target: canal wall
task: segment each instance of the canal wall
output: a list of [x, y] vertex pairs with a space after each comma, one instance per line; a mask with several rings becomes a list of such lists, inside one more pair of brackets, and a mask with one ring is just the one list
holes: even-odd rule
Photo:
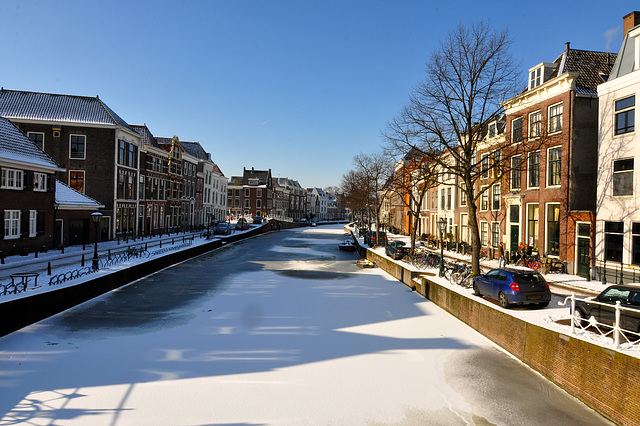
[[365, 256], [382, 269], [449, 313], [496, 343], [515, 357], [603, 415], [618, 424], [631, 425], [640, 425], [640, 387], [637, 382], [640, 372], [640, 358], [607, 348], [537, 325], [529, 323], [496, 306], [479, 303], [473, 296], [459, 293], [438, 283], [428, 275], [408, 270], [401, 264], [368, 249]]

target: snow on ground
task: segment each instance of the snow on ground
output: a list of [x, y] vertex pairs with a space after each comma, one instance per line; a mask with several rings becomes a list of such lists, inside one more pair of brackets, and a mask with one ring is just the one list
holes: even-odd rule
[[[523, 414], [500, 409], [498, 399], [471, 391], [476, 385], [457, 375], [468, 369], [484, 375], [487, 357], [497, 353], [494, 344], [378, 269], [361, 270], [350, 260], [333, 260], [333, 270], [349, 274], [346, 280], [311, 279], [301, 280], [278, 273], [274, 269], [311, 267], [317, 260], [284, 261], [281, 266], [230, 275], [224, 291], [201, 299], [196, 306], [177, 308], [173, 315], [189, 312], [188, 322], [133, 330], [83, 328], [69, 332], [61, 326], [70, 311], [0, 339], [0, 424], [65, 425], [256, 424], [484, 424], [504, 424]], [[576, 402], [544, 381], [541, 389], [533, 389], [534, 394], [544, 394], [545, 418], [561, 420], [556, 410]], [[160, 280], [184, 280], [185, 269], [180, 266], [154, 276]], [[118, 296], [118, 290], [74, 308], [88, 310]], [[286, 243], [272, 247], [273, 253], [300, 252]], [[486, 390], [498, 385], [485, 376], [480, 385]], [[586, 412], [584, 423], [599, 424], [598, 417]], [[469, 363], [476, 353], [483, 361], [482, 366]], [[504, 359], [500, 358], [499, 371], [510, 369]], [[188, 268], [208, 268], [204, 262], [198, 262]], [[303, 235], [326, 231], [304, 230]], [[291, 239], [300, 240], [299, 233], [291, 233]], [[457, 357], [463, 357], [460, 364], [451, 364]]]

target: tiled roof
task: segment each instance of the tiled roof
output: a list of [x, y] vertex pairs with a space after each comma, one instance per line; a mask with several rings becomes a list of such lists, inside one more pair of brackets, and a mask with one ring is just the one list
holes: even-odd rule
[[59, 207], [69, 207], [91, 209], [93, 210], [104, 207], [101, 203], [81, 193], [61, 182], [56, 179], [55, 205]]
[[0, 117], [0, 159], [3, 159], [40, 166], [50, 169], [61, 169], [58, 164], [35, 144], [11, 122], [7, 119]]
[[106, 125], [118, 125], [134, 131], [129, 125], [103, 102], [97, 97], [90, 97], [10, 90], [2, 89], [0, 93], [0, 115], [12, 119], [52, 121], [60, 123], [72, 123]]
[[569, 49], [567, 55], [564, 68], [561, 72], [578, 72], [579, 74], [576, 83], [576, 87], [577, 91], [587, 94], [597, 94], [597, 86], [606, 81], [616, 60], [617, 54], [611, 53]]
[[155, 147], [160, 148], [160, 146], [155, 138], [146, 125], [130, 125], [137, 133], [141, 135], [141, 140], [144, 145], [149, 145]]
[[204, 160], [208, 159], [206, 153], [202, 147], [198, 142], [187, 142], [181, 141], [180, 143], [184, 150], [189, 154], [199, 159]]

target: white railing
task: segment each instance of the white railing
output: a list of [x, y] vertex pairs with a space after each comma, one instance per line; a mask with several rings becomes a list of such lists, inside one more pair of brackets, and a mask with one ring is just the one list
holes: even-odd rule
[[570, 296], [567, 296], [563, 302], [558, 302], [558, 305], [565, 306], [570, 299], [571, 303], [571, 315], [570, 324], [571, 334], [578, 334], [577, 329], [585, 333], [592, 333], [597, 336], [601, 336], [613, 340], [613, 347], [616, 349], [631, 349], [640, 350], [640, 335], [637, 330], [627, 330], [620, 327], [621, 311], [637, 312], [640, 316], [640, 310], [621, 306], [621, 301], [616, 301], [615, 305], [608, 303], [604, 303], [593, 300], [588, 301], [592, 304], [615, 308], [613, 325], [598, 322], [594, 317], [577, 319], [575, 313], [575, 300], [584, 300], [581, 298], [576, 298], [575, 293]]

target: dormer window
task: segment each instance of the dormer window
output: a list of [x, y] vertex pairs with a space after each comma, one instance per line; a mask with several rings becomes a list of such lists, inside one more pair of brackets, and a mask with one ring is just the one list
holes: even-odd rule
[[530, 80], [529, 89], [532, 89], [538, 86], [542, 83], [542, 67], [539, 67], [535, 69], [530, 71]]
[[495, 137], [496, 133], [496, 124], [494, 123], [489, 125], [489, 137], [491, 138]]

